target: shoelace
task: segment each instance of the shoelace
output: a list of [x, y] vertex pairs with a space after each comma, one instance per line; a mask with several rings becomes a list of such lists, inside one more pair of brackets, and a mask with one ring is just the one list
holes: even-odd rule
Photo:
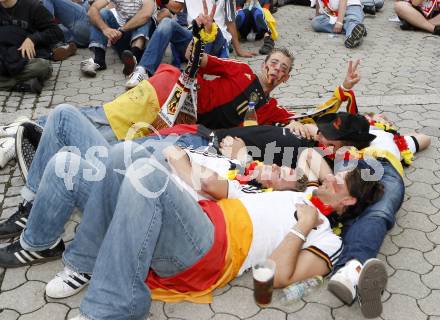
[[16, 221], [23, 217], [25, 217], [29, 214], [29, 210], [27, 210], [26, 206], [24, 206], [21, 202], [17, 211], [4, 223], [7, 224], [14, 224], [15, 222]]

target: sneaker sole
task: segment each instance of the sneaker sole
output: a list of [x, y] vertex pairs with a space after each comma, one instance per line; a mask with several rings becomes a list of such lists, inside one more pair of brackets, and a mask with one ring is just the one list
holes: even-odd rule
[[353, 296], [349, 289], [344, 285], [341, 283], [337, 281], [329, 280], [327, 287], [327, 289], [331, 292], [339, 299], [343, 302], [348, 305], [352, 305], [354, 301]]
[[375, 318], [381, 315], [383, 308], [381, 299], [383, 290], [386, 288], [388, 277], [384, 264], [380, 260], [375, 259], [366, 261], [363, 267], [359, 278], [358, 287], [358, 292], [361, 311], [365, 318]]
[[88, 70], [82, 70], [81, 68], [81, 72], [85, 75], [89, 77], [96, 77], [97, 73], [96, 71]]
[[[15, 143], [16, 159], [24, 182], [27, 182], [28, 171], [29, 169], [36, 151], [32, 144], [28, 139], [24, 137], [24, 131], [25, 129], [21, 124], [18, 128], [16, 135]], [[28, 121], [36, 126], [38, 126], [36, 123]]]
[[348, 48], [353, 48], [358, 47], [361, 43], [363, 38], [366, 34], [366, 29], [364, 25], [362, 24], [357, 24], [352, 31], [351, 35], [347, 39], [345, 42], [345, 46]]
[[122, 71], [125, 76], [128, 76], [133, 73], [137, 63], [136, 64], [136, 59], [133, 54], [129, 51], [125, 50], [127, 51], [123, 51], [121, 55], [121, 59], [124, 66], [123, 71]]

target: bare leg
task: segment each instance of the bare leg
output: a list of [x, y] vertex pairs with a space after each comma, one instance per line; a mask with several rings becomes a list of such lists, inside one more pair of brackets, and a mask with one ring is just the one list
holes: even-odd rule
[[[401, 18], [405, 20], [410, 24], [416, 27], [427, 31], [433, 33], [435, 25], [428, 20], [416, 9], [409, 3], [402, 1], [396, 1], [394, 4], [395, 11], [397, 15]], [[440, 21], [438, 21], [437, 17], [432, 19], [433, 21], [435, 18], [438, 24]]]

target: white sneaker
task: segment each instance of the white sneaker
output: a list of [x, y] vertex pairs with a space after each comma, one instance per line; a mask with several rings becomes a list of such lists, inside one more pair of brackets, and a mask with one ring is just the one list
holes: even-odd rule
[[100, 66], [94, 62], [93, 58], [90, 58], [86, 60], [80, 62], [80, 68], [81, 72], [88, 76], [93, 77], [95, 77], [97, 73], [97, 71]]
[[17, 131], [19, 125], [24, 122], [29, 120], [27, 117], [23, 116], [18, 118], [12, 123], [4, 126], [0, 126], [0, 138], [9, 137], [14, 137]]
[[0, 141], [0, 168], [3, 168], [11, 159], [15, 158], [16, 153], [15, 152], [15, 139], [11, 137], [6, 137], [8, 138], [1, 138]]
[[146, 73], [145, 69], [141, 67], [137, 67], [130, 77], [130, 78], [126, 83], [126, 85], [125, 85], [127, 89], [131, 89], [137, 86], [141, 81], [146, 80], [149, 78], [147, 73]]
[[330, 279], [327, 286], [328, 290], [345, 303], [351, 305], [356, 297], [356, 289], [362, 268], [362, 264], [356, 260], [352, 260], [347, 262], [345, 266], [339, 269]]
[[65, 267], [63, 271], [59, 272], [46, 286], [46, 296], [57, 299], [64, 298], [71, 296], [77, 293], [87, 286], [91, 279], [91, 275], [83, 273], [78, 273], [74, 271], [67, 267]]
[[378, 259], [369, 259], [364, 264], [359, 277], [358, 288], [358, 299], [362, 313], [365, 318], [375, 318], [381, 315], [383, 308], [381, 298], [382, 294], [386, 287], [388, 278], [384, 263]]
[[70, 318], [70, 320], [90, 320], [84, 316], [80, 314], [80, 315], [75, 316], [74, 318]]

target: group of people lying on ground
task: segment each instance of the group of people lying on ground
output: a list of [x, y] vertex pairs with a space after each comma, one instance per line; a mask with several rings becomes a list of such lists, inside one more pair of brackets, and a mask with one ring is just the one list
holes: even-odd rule
[[[343, 101], [348, 101], [350, 112], [328, 113], [318, 118], [315, 124], [304, 124], [293, 119], [295, 115], [280, 106], [269, 95], [274, 88], [288, 79], [293, 63], [293, 56], [285, 49], [276, 49], [266, 57], [260, 74], [256, 75], [245, 63], [202, 55], [198, 94], [197, 124], [182, 124], [160, 130], [133, 132], [133, 128], [151, 128], [152, 115], [165, 100], [172, 87], [168, 66], [163, 65], [155, 75], [137, 87], [143, 95], [136, 96], [136, 90], [131, 90], [102, 107], [80, 108], [68, 105], [57, 106], [46, 119], [40, 119], [39, 125], [32, 122], [2, 128], [3, 132], [19, 131], [21, 140], [27, 139], [37, 148], [30, 162], [23, 153], [16, 154], [25, 180], [22, 192], [23, 201], [14, 214], [0, 225], [0, 238], [21, 237], [0, 250], [0, 267], [12, 268], [62, 258], [65, 266], [46, 286], [47, 297], [66, 298], [89, 286], [80, 306], [80, 314], [73, 319], [143, 319], [148, 316], [151, 300], [212, 302], [212, 291], [223, 286], [261, 260], [269, 257], [277, 263], [274, 284], [278, 288], [318, 275], [329, 276], [328, 289], [345, 303], [350, 304], [357, 298], [364, 316], [371, 319], [382, 313], [381, 294], [388, 282], [384, 263], [375, 258], [403, 200], [404, 190], [402, 161], [410, 164], [413, 153], [428, 147], [430, 138], [422, 134], [399, 135], [384, 119], [374, 115], [363, 116], [357, 113], [352, 87], [360, 80], [357, 63], [350, 62], [346, 77], [326, 106], [340, 106]], [[73, 241], [66, 248], [62, 239], [64, 227], [76, 207], [84, 214]], [[251, 98], [255, 101], [259, 126], [241, 127], [247, 104]], [[218, 76], [209, 80], [202, 80], [203, 73]]]
[[[165, 0], [161, 1], [145, 0], [128, 1], [124, 0], [98, 0], [90, 2], [86, 0], [45, 0], [41, 2], [30, 0], [0, 0], [0, 53], [0, 89], [26, 91], [41, 93], [44, 81], [50, 77], [52, 69], [49, 59], [57, 61], [63, 60], [76, 53], [77, 46], [90, 48], [94, 56], [79, 63], [83, 74], [93, 77], [100, 71], [107, 68], [106, 49], [113, 46], [123, 63], [123, 74], [129, 77], [126, 84], [128, 90], [155, 73], [170, 43], [173, 55], [173, 64], [179, 68], [185, 60], [185, 50], [192, 38], [191, 26], [194, 20], [204, 24], [209, 40], [205, 47], [206, 53], [226, 59], [233, 47], [239, 57], [252, 57], [255, 53], [241, 49], [240, 40], [253, 39], [264, 41], [258, 53], [266, 54], [274, 47], [278, 34], [275, 20], [271, 13], [275, 10], [272, 1], [254, 0], [241, 0], [236, 3], [231, 0]], [[360, 45], [367, 33], [363, 20], [365, 12], [374, 13], [384, 5], [380, 0], [314, 0], [310, 4], [316, 7], [316, 14], [311, 23], [312, 29], [317, 32], [344, 33], [344, 43], [347, 48], [354, 48]], [[440, 0], [411, 1], [396, 1], [395, 8], [404, 29], [418, 28], [440, 35], [439, 18]]]

